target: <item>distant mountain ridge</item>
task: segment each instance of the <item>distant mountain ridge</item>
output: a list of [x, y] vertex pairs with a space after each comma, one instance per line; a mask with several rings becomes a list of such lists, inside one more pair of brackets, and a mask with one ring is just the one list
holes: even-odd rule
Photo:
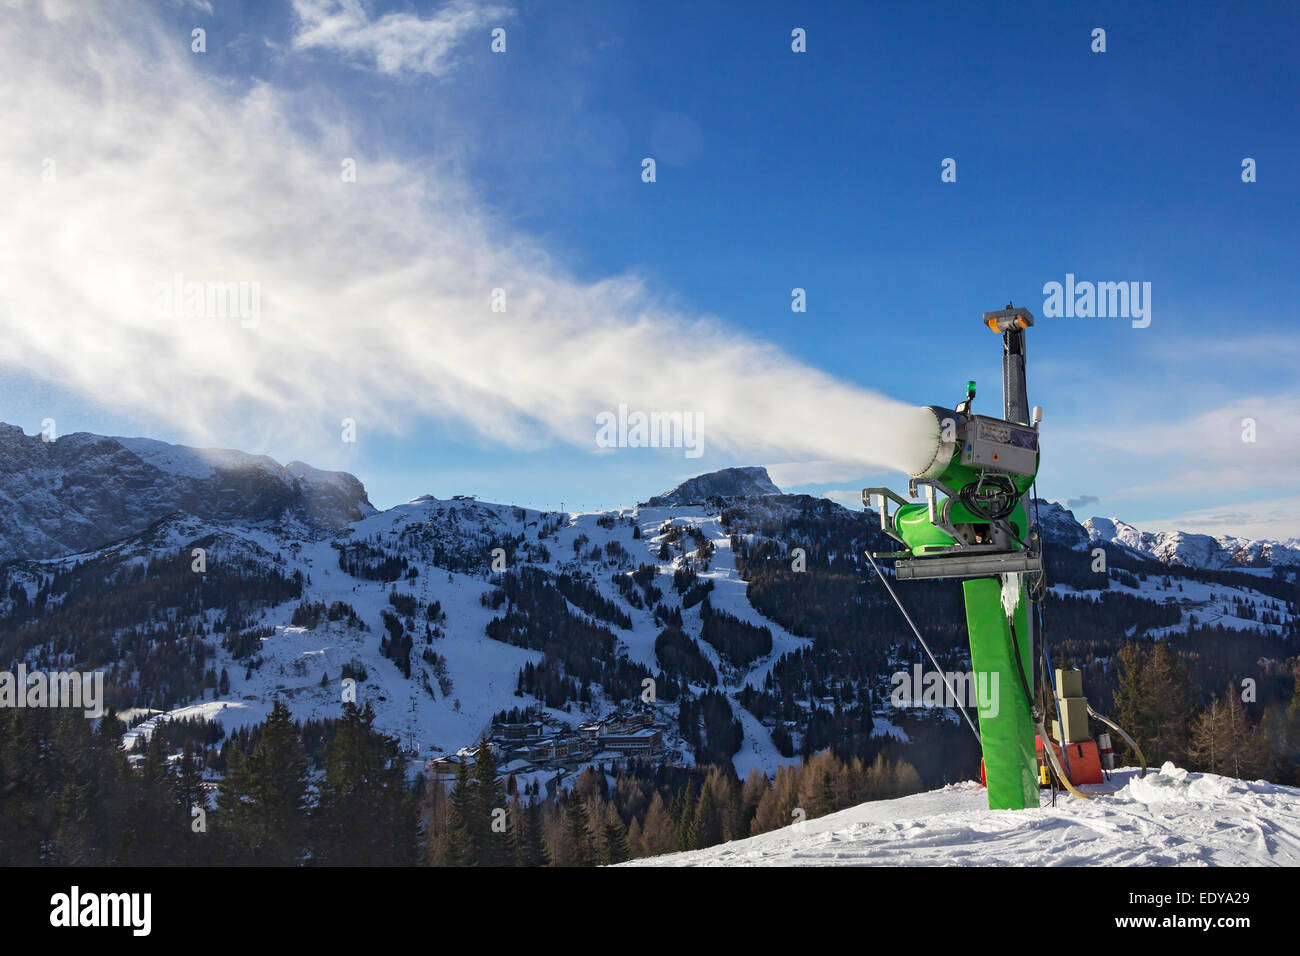
[[1205, 569], [1246, 568], [1300, 565], [1300, 539], [1292, 539], [1286, 542], [1248, 539], [1230, 535], [1216, 536], [1178, 531], [1143, 532], [1131, 525], [1114, 518], [1091, 517], [1082, 523], [1091, 541], [1115, 544], [1137, 554], [1149, 557], [1166, 564], [1176, 564]]
[[[0, 424], [0, 560], [41, 559], [91, 550], [141, 532], [164, 517], [179, 513], [204, 520], [253, 524], [290, 520], [331, 532], [377, 513], [361, 481], [349, 473], [323, 471], [297, 460], [282, 466], [270, 457], [225, 449], [201, 449], [145, 438], [105, 437], [79, 431], [48, 443], [38, 435], [28, 436], [17, 426]], [[1116, 518], [1090, 517], [1081, 522], [1061, 504], [1040, 499], [1037, 503], [1044, 538], [1049, 544], [1079, 551], [1099, 542], [1160, 563], [1212, 570], [1300, 565], [1300, 539], [1274, 541], [1173, 531], [1145, 532]], [[707, 502], [783, 495], [764, 467], [731, 467], [693, 477], [644, 503], [644, 507], [683, 507]]]
[[1207, 570], [1216, 570], [1300, 565], [1300, 540], [1278, 541], [1249, 539], [1235, 536], [1215, 536], [1177, 531], [1144, 532], [1116, 518], [1090, 517], [1079, 523], [1071, 511], [1057, 503], [1040, 499], [1037, 503], [1043, 537], [1050, 544], [1080, 551], [1100, 543], [1115, 546], [1135, 556], [1167, 564]]
[[199, 449], [143, 438], [116, 438], [78, 432], [47, 442], [38, 435], [28, 436], [18, 426], [0, 424], [0, 562], [16, 558], [37, 559], [90, 550], [140, 532], [167, 515], [179, 512], [212, 521], [266, 522], [289, 518], [324, 529], [335, 529], [375, 513], [360, 480], [347, 473], [321, 471], [299, 461], [282, 466], [270, 458], [231, 450]]

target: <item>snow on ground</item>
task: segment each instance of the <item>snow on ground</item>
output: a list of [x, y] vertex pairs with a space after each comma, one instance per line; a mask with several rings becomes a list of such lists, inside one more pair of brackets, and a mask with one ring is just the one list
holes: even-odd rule
[[[123, 734], [123, 746], [130, 750], [138, 738], [142, 738], [147, 742], [158, 724], [170, 720], [202, 719], [219, 722], [227, 731], [262, 722], [269, 715], [273, 702], [259, 701], [250, 702], [213, 700], [181, 707], [169, 712], [153, 712], [154, 715], [134, 726]], [[124, 720], [142, 712], [142, 709], [134, 709], [119, 715]]]
[[732, 757], [733, 768], [742, 780], [754, 769], [772, 776], [779, 766], [786, 765], [798, 767], [803, 759], [797, 755], [786, 757], [782, 756], [771, 741], [771, 735], [754, 714], [742, 706], [732, 695], [731, 700], [733, 714], [741, 723], [744, 735], [740, 750]]
[[[1267, 624], [1255, 619], [1235, 616], [1238, 601], [1253, 606], [1257, 615], [1261, 612], [1273, 612], [1285, 619], [1287, 615], [1285, 604], [1248, 586], [1248, 578], [1239, 586], [1180, 579], [1176, 590], [1163, 588], [1163, 576], [1149, 575], [1146, 580], [1139, 580], [1137, 588], [1113, 578], [1109, 583], [1109, 592], [1129, 595], [1158, 603], [1175, 603], [1180, 607], [1181, 621], [1168, 627], [1146, 629], [1148, 636], [1161, 639], [1190, 630], [1194, 616], [1196, 623], [1203, 626], [1219, 626], [1234, 630], [1255, 630], [1283, 635], [1286, 631], [1286, 624]], [[1055, 585], [1050, 590], [1056, 597], [1083, 598], [1098, 602], [1107, 591], [1080, 591], [1068, 585]]]
[[1136, 769], [1118, 770], [1109, 785], [1082, 788], [1093, 793], [1119, 787], [1115, 792], [1085, 800], [1061, 793], [1057, 806], [1024, 811], [988, 811], [985, 790], [973, 781], [893, 800], [871, 802], [779, 830], [701, 850], [632, 861], [628, 866], [708, 866], [969, 865], [1002, 866], [1072, 865], [1219, 866], [1300, 866], [1300, 789], [1185, 771], [1169, 763], [1141, 779]]
[[[748, 583], [738, 571], [730, 536], [723, 526], [719, 515], [701, 507], [675, 506], [671, 508], [643, 507], [637, 511], [647, 549], [653, 555], [663, 537], [657, 531], [665, 522], [701, 529], [715, 548], [707, 571], [698, 572], [700, 579], [713, 581], [714, 588], [709, 595], [710, 605], [752, 625], [768, 628], [772, 636], [772, 651], [741, 670], [726, 660], [703, 639], [696, 642], [700, 651], [713, 665], [719, 677], [718, 689], [727, 696], [734, 716], [741, 722], [744, 736], [740, 751], [732, 757], [733, 768], [743, 780], [752, 768], [773, 775], [779, 766], [801, 764], [801, 757], [783, 757], [772, 742], [770, 732], [739, 702], [738, 695], [747, 685], [760, 689], [775, 664], [786, 654], [812, 645], [811, 640], [793, 635], [779, 624], [760, 615], [747, 600]], [[697, 605], [683, 613], [690, 633], [699, 635], [701, 607]], [[665, 568], [664, 591], [671, 592], [671, 572]]]

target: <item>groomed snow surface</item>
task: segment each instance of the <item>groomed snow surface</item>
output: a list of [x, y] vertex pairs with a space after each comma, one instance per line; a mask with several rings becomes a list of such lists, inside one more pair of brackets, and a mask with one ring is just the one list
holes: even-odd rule
[[974, 781], [951, 785], [939, 790], [892, 800], [871, 802], [761, 835], [700, 850], [632, 861], [625, 866], [1041, 866], [1046, 865], [1101, 866], [1300, 866], [1300, 789], [1186, 771], [1169, 763], [1140, 779], [1138, 769], [1117, 770], [1108, 785], [1081, 789], [1103, 794], [1087, 800], [1060, 793], [1053, 808], [1045, 791], [1040, 810], [988, 811], [984, 789]]

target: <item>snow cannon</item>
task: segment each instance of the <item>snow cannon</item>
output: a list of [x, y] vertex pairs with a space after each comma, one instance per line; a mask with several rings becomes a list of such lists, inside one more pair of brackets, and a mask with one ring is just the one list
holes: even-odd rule
[[[885, 531], [918, 558], [938, 558], [921, 563], [908, 560], [896, 566], [899, 579], [952, 576], [953, 569], [1007, 573], [1039, 570], [1037, 549], [1028, 547], [1027, 539], [1031, 530], [1027, 509], [1022, 499], [1034, 483], [1038, 465], [1038, 433], [1035, 427], [971, 413], [970, 407], [975, 397], [975, 382], [970, 382], [966, 400], [956, 410], [933, 406], [925, 407], [934, 422], [934, 453], [928, 465], [910, 475], [909, 494], [914, 497], [923, 492], [924, 503], [910, 503], [884, 489], [867, 489], [876, 496]], [[887, 509], [890, 500], [899, 506], [893, 514]]]
[[991, 809], [1016, 809], [1039, 806], [1035, 730], [1038, 720], [1031, 687], [1033, 645], [1026, 582], [1032, 580], [1036, 594], [1043, 584], [1040, 538], [1024, 500], [1034, 484], [1039, 462], [1040, 408], [1029, 409], [1027, 395], [1025, 333], [1034, 323], [1030, 311], [1009, 304], [1005, 309], [983, 314], [983, 324], [1003, 339], [1003, 405], [1001, 418], [975, 414], [976, 383], [968, 381], [963, 399], [953, 408], [929, 406], [925, 409], [934, 420], [916, 459], [926, 464], [909, 474], [908, 499], [886, 488], [863, 489], [863, 503], [879, 511], [882, 531], [902, 546], [902, 550], [869, 556], [893, 560], [896, 580], [951, 578], [962, 580], [973, 670], [978, 675], [988, 674], [997, 695], [979, 714], [979, 732]]
[[923, 503], [914, 503], [885, 488], [863, 489], [863, 501], [879, 510], [884, 532], [904, 546], [906, 554], [895, 563], [898, 580], [934, 577], [967, 577], [992, 573], [1027, 573], [1041, 571], [1041, 558], [1023, 497], [1033, 486], [1038, 468], [1040, 408], [1029, 409], [1026, 391], [1024, 333], [1034, 322], [1030, 311], [1009, 305], [1006, 309], [984, 314], [984, 325], [1003, 336], [1003, 418], [975, 414], [976, 382], [968, 381], [964, 399], [954, 407], [926, 406], [928, 433], [917, 459], [926, 463], [909, 474], [909, 498], [925, 497]]

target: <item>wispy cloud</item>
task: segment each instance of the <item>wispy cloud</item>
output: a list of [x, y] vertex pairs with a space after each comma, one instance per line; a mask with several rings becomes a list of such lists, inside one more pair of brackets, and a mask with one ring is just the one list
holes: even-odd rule
[[1283, 497], [1254, 501], [1234, 502], [1186, 512], [1148, 521], [1134, 522], [1143, 531], [1182, 531], [1220, 536], [1227, 535], [1266, 540], [1285, 540], [1294, 538], [1296, 529], [1300, 527], [1300, 497]]
[[214, 11], [210, 0], [171, 0], [173, 6], [176, 6], [194, 10], [208, 16], [212, 16]]
[[[20, 369], [93, 397], [106, 407], [165, 421], [206, 443], [228, 444], [255, 434], [263, 448], [285, 439], [308, 451], [310, 435], [336, 444], [341, 418], [355, 418], [360, 433], [409, 432], [432, 420], [510, 447], [544, 447], [556, 440], [594, 450], [596, 412], [618, 408], [691, 411], [702, 417], [706, 448], [750, 460], [837, 459], [894, 469], [916, 464], [909, 429], [922, 419], [909, 407], [841, 382], [723, 324], [664, 307], [633, 275], [582, 283], [556, 268], [536, 242], [502, 230], [469, 187], [445, 171], [387, 160], [352, 139], [336, 116], [312, 118], [311, 103], [261, 84], [240, 97], [196, 70], [188, 45], [140, 20], [133, 5], [105, 4], [95, 18], [72, 17], [55, 24], [35, 10], [1, 14], [0, 56], [6, 64], [0, 106], [0, 178], [11, 192], [0, 225], [0, 368]], [[247, 328], [234, 319], [158, 313], [159, 287], [177, 281], [257, 288], [261, 320]], [[356, 182], [343, 181], [344, 160], [356, 159]], [[504, 294], [505, 312], [491, 310], [496, 288]], [[114, 12], [130, 27], [98, 22]]]
[[484, 31], [481, 39], [486, 50], [489, 39], [484, 27], [499, 25], [514, 14], [511, 7], [455, 0], [444, 5], [427, 18], [408, 12], [388, 13], [374, 20], [360, 0], [292, 0], [298, 23], [293, 42], [294, 49], [320, 49], [338, 53], [355, 63], [368, 65], [385, 74], [411, 73], [444, 76], [454, 67], [456, 50], [476, 32]]
[[[1300, 395], [1287, 393], [1277, 395], [1245, 397], [1212, 408], [1198, 409], [1192, 404], [1187, 415], [1177, 418], [1163, 416], [1141, 417], [1137, 413], [1126, 419], [1111, 416], [1102, 424], [1045, 435], [1045, 454], [1066, 452], [1077, 457], [1093, 454], [1105, 461], [1126, 462], [1126, 471], [1167, 476], [1160, 482], [1145, 483], [1106, 492], [1108, 501], [1176, 491], [1204, 490], [1218, 493], [1273, 484], [1285, 487], [1295, 485], [1296, 448], [1300, 448]], [[1189, 402], [1196, 398], [1189, 392]]]

